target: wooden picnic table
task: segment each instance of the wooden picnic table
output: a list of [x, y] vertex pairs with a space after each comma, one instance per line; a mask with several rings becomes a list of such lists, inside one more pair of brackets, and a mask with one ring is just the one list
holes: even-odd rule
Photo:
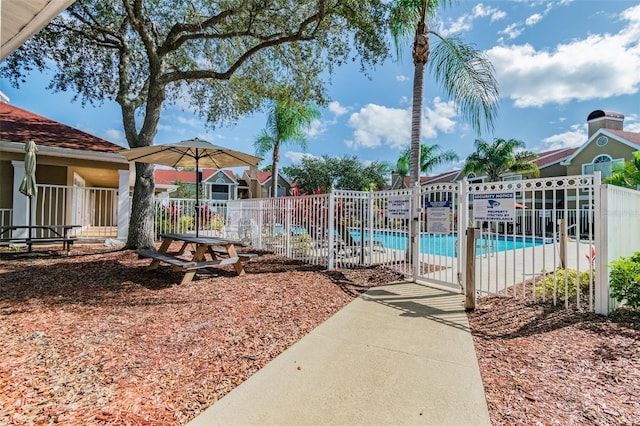
[[[198, 270], [211, 267], [232, 264], [238, 276], [245, 274], [243, 263], [257, 255], [253, 253], [240, 253], [236, 252], [236, 246], [244, 246], [242, 242], [218, 237], [198, 236], [191, 234], [166, 233], [161, 235], [162, 241], [158, 250], [138, 250], [138, 254], [143, 257], [148, 257], [153, 260], [146, 270], [153, 270], [158, 268], [161, 262], [171, 265], [173, 270], [186, 272], [180, 284], [185, 284], [191, 281]], [[167, 252], [173, 242], [182, 242], [181, 248], [175, 253]], [[185, 259], [186, 250], [190, 245], [194, 247], [193, 253], [190, 259]], [[206, 259], [207, 253], [211, 257], [211, 261]]]

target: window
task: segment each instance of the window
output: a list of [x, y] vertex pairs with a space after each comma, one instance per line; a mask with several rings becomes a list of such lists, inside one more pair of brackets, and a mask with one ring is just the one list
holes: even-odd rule
[[230, 187], [227, 185], [217, 185], [215, 184], [210, 186], [211, 191], [211, 195], [210, 198], [214, 200], [227, 200], [231, 197], [229, 197]]
[[612, 174], [612, 170], [615, 166], [624, 164], [624, 159], [613, 160], [609, 155], [603, 154], [598, 156], [593, 159], [592, 163], [587, 163], [582, 165], [583, 174], [592, 174], [596, 171], [601, 171], [601, 178], [606, 178]]
[[511, 181], [522, 180], [522, 175], [510, 175], [502, 178], [503, 181]]
[[596, 140], [596, 144], [600, 147], [601, 147], [605, 146], [608, 142], [608, 138], [605, 136], [601, 136]]
[[477, 178], [475, 173], [471, 172], [466, 176], [468, 183], [480, 183], [484, 182], [484, 178]]

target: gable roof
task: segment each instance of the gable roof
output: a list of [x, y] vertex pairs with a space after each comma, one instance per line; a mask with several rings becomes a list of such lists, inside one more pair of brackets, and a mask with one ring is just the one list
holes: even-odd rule
[[559, 163], [564, 160], [570, 156], [576, 151], [578, 150], [578, 147], [574, 147], [572, 148], [562, 148], [539, 153], [536, 162], [538, 168], [542, 168], [550, 166]]
[[[255, 180], [257, 180], [260, 185], [263, 186], [269, 181], [271, 180], [272, 176], [272, 171], [257, 171]], [[251, 169], [247, 169], [243, 171], [242, 180], [248, 181], [255, 179], [251, 177]], [[290, 184], [292, 183], [280, 173], [279, 174], [280, 178], [286, 182]]]
[[0, 141], [27, 143], [30, 139], [40, 146], [48, 146], [58, 148], [66, 148], [89, 151], [116, 153], [124, 148], [123, 147], [66, 125], [7, 103], [0, 102]]
[[424, 180], [421, 176], [421, 185], [427, 184], [447, 182], [451, 182], [455, 181], [458, 176], [461, 172], [461, 169], [456, 169], [441, 173], [437, 175], [424, 177]]
[[[539, 153], [535, 162], [539, 168], [549, 167], [550, 166], [561, 162], [566, 159], [579, 148], [561, 148], [559, 149], [552, 150]], [[460, 178], [462, 171], [461, 169], [456, 169], [454, 170], [450, 170], [436, 175], [425, 177], [426, 178], [421, 177], [421, 183], [422, 185], [435, 183], [454, 182]]]
[[594, 141], [598, 139], [601, 136], [605, 136], [610, 137], [625, 145], [629, 146], [631, 149], [640, 150], [640, 133], [620, 130], [601, 128], [590, 137], [586, 143], [585, 143], [570, 156], [563, 161], [563, 165], [569, 165], [572, 161], [576, 157]]

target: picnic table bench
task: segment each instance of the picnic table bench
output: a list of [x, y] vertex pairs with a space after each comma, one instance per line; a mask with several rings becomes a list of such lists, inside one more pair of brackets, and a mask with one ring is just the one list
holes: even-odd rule
[[[146, 270], [153, 270], [158, 268], [161, 262], [171, 265], [173, 270], [186, 272], [180, 284], [185, 284], [191, 281], [198, 270], [216, 266], [233, 265], [237, 275], [245, 274], [243, 263], [256, 256], [256, 253], [237, 253], [235, 245], [242, 245], [241, 242], [215, 237], [199, 237], [189, 234], [161, 234], [162, 242], [158, 250], [143, 249], [138, 251], [139, 256], [153, 259]], [[182, 246], [177, 253], [169, 253], [168, 249], [173, 242], [182, 242]], [[178, 256], [185, 256], [187, 245], [194, 245], [195, 249], [191, 259], [187, 259]], [[209, 254], [213, 260], [206, 260], [205, 254]]]
[[[30, 253], [33, 245], [42, 244], [62, 243], [64, 249], [68, 254], [73, 244], [78, 238], [69, 235], [71, 229], [81, 227], [78, 225], [12, 225], [8, 226], [0, 226], [0, 244], [4, 245], [17, 244], [26, 244]], [[16, 237], [15, 231], [21, 231]]]

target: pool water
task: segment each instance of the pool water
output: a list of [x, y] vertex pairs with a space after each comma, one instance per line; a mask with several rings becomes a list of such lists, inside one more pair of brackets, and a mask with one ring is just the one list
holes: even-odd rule
[[[544, 244], [544, 239], [518, 236], [491, 235], [493, 236], [477, 239], [476, 247], [477, 245], [476, 254], [478, 255], [531, 247]], [[423, 254], [438, 255], [457, 257], [457, 235], [453, 234], [431, 234], [421, 233], [420, 238], [420, 251]], [[388, 249], [403, 250], [407, 249], [408, 242], [407, 233], [403, 232], [386, 231], [373, 231], [373, 240], [378, 242]], [[360, 230], [352, 229], [351, 234], [356, 242], [360, 242]], [[369, 232], [364, 231], [365, 240], [369, 240]]]

